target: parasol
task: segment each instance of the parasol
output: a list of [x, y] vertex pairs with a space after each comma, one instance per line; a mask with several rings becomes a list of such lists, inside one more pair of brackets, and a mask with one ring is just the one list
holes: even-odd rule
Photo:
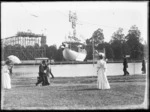
[[14, 63], [18, 63], [17, 64], [21, 63], [21, 61], [17, 56], [11, 55], [7, 57], [8, 59]]

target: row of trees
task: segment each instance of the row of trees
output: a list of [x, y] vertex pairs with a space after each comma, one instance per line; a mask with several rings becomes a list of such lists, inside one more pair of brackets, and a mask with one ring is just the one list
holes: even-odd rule
[[[99, 28], [99, 29], [94, 32], [91, 38], [86, 40], [86, 43], [90, 46], [89, 48], [91, 49], [92, 43], [93, 41], [95, 44], [95, 49], [99, 51], [100, 49], [105, 48], [106, 52], [106, 58], [115, 60], [119, 60], [123, 58], [126, 55], [130, 55], [130, 59], [135, 60], [140, 60], [145, 56], [147, 59], [147, 45], [146, 43], [142, 44], [143, 39], [142, 41], [141, 33], [137, 26], [135, 25], [133, 25], [129, 30], [127, 35], [124, 35], [123, 32], [123, 28], [120, 28], [115, 32], [113, 34], [110, 41], [107, 43], [108, 42], [104, 42], [104, 37], [103, 30]], [[88, 49], [88, 54], [87, 59], [91, 59], [92, 55], [92, 54], [91, 50]]]
[[[105, 48], [106, 56], [107, 59], [112, 60], [122, 60], [122, 58], [126, 55], [130, 55], [130, 59], [135, 60], [140, 60], [145, 56], [147, 56], [147, 45], [146, 43], [142, 44], [141, 32], [139, 31], [138, 27], [134, 25], [129, 30], [127, 35], [125, 35], [123, 34], [123, 30], [124, 29], [120, 28], [115, 32], [113, 34], [110, 41], [105, 43], [104, 38], [103, 30], [99, 28], [93, 34], [91, 38], [87, 39], [86, 40], [86, 45], [83, 47], [85, 48], [87, 52], [87, 56], [85, 60], [92, 60], [93, 58], [93, 48], [92, 46], [94, 41], [94, 46], [95, 50], [99, 51]], [[62, 56], [62, 51], [61, 47], [58, 47], [58, 49], [56, 45], [47, 46], [49, 45], [38, 46], [38, 45], [33, 46], [29, 46], [25, 48], [21, 46], [17, 45], [13, 46], [5, 46], [4, 51], [5, 51], [11, 48], [12, 49], [26, 49], [26, 51], [35, 52], [35, 50], [40, 49], [44, 49], [45, 51], [45, 53], [43, 57], [47, 57], [56, 61], [64, 61], [63, 54]], [[34, 56], [30, 56], [30, 58], [31, 60], [39, 56], [40, 58], [40, 52]], [[21, 60], [25, 60], [28, 59], [22, 56], [18, 56]], [[72, 47], [74, 47], [73, 45]], [[19, 53], [17, 54], [19, 55]], [[4, 57], [6, 57], [5, 55]]]
[[44, 57], [46, 53], [45, 54], [45, 49], [44, 47], [40, 47], [38, 46], [40, 45], [36, 44], [33, 46], [29, 46], [25, 47], [20, 45], [21, 44], [16, 44], [14, 45], [8, 45], [4, 47], [2, 47], [2, 56], [3, 60], [7, 60], [5, 59], [10, 55], [14, 55], [18, 57], [20, 58], [18, 59], [25, 60], [34, 60], [34, 58], [39, 57]]

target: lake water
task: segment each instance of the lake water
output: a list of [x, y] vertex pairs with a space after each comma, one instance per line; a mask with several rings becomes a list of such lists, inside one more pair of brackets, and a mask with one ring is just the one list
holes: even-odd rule
[[[55, 77], [68, 77], [85, 76], [96, 76], [96, 65], [95, 63], [93, 67], [93, 64], [74, 64], [76, 65], [71, 64], [69, 65], [52, 65], [52, 72]], [[38, 75], [38, 71], [39, 65], [23, 65], [17, 66], [19, 65], [15, 66], [14, 65], [13, 71], [14, 73], [21, 74], [21, 76], [33, 77], [37, 77]], [[121, 63], [107, 63], [107, 70], [106, 72], [107, 76], [110, 76], [123, 75], [123, 64]], [[131, 75], [136, 74], [140, 74], [142, 73], [141, 69], [142, 67], [142, 63], [128, 63], [128, 70]]]

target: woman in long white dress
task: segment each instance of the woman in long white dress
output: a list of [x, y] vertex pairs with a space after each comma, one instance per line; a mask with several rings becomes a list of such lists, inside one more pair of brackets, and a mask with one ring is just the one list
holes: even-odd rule
[[99, 54], [99, 60], [97, 62], [97, 76], [98, 74], [97, 79], [97, 83], [98, 89], [110, 89], [110, 87], [106, 74], [106, 61], [104, 59], [104, 54]]
[[10, 66], [11, 61], [10, 63], [10, 61], [6, 61], [3, 67], [2, 68], [1, 75], [2, 73], [2, 88], [7, 89], [11, 89], [11, 85], [10, 72], [9, 74], [10, 70], [9, 72]]

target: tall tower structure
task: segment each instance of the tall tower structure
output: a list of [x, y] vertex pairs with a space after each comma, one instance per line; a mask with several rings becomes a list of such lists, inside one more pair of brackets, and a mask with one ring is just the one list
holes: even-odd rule
[[75, 12], [74, 13], [70, 11], [69, 12], [69, 22], [71, 22], [73, 31], [73, 36], [75, 39], [76, 35], [76, 26], [77, 16]]

